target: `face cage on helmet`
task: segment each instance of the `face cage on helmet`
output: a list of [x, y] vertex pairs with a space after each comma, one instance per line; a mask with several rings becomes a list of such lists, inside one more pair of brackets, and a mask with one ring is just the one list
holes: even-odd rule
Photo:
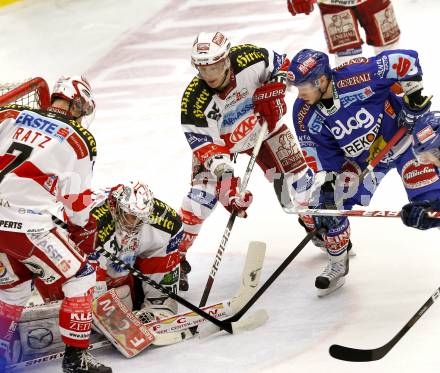
[[137, 234], [140, 230], [146, 219], [139, 217], [134, 214], [127, 212], [123, 210], [117, 201], [114, 213], [114, 217], [116, 229], [127, 233], [131, 235]]
[[72, 113], [73, 110], [77, 110], [81, 114], [74, 119], [79, 121], [84, 128], [89, 128], [90, 124], [93, 122], [95, 114], [95, 106], [92, 100], [92, 103], [87, 101], [82, 97], [76, 97], [70, 101], [69, 111]]

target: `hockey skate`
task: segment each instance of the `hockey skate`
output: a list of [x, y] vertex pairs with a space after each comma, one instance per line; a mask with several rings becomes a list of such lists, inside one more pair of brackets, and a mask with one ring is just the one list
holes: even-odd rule
[[65, 354], [63, 360], [62, 365], [63, 373], [112, 373], [112, 369], [103, 365], [96, 360], [90, 353], [88, 349], [84, 349], [70, 346], [66, 346]]
[[346, 252], [335, 260], [337, 258], [330, 258], [329, 262], [323, 272], [317, 277], [315, 282], [315, 286], [318, 290], [318, 297], [322, 297], [327, 295], [331, 293], [339, 288], [344, 285], [345, 281], [345, 277], [349, 270], [349, 249]]
[[184, 258], [183, 257], [180, 263], [180, 271], [179, 290], [182, 291], [189, 291], [188, 275], [191, 271], [191, 267], [188, 261]]

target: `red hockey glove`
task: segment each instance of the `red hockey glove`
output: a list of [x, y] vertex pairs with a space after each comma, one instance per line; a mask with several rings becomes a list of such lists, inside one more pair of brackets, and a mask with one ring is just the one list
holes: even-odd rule
[[312, 0], [287, 0], [288, 9], [290, 13], [294, 16], [297, 14], [304, 13], [307, 15], [313, 11], [314, 7], [313, 3], [316, 1]]
[[266, 84], [256, 89], [253, 96], [254, 112], [259, 114], [267, 121], [269, 133], [273, 131], [277, 123], [286, 112], [287, 110], [286, 104], [284, 100], [286, 86], [282, 83], [276, 82]]
[[95, 247], [95, 241], [97, 230], [97, 223], [96, 219], [92, 216], [90, 216], [89, 220], [85, 226], [81, 227], [72, 223], [68, 221], [68, 228], [69, 238], [75, 243], [78, 248], [86, 254], [93, 254]]
[[239, 217], [247, 218], [246, 210], [252, 202], [253, 196], [251, 192], [246, 190], [240, 198], [238, 192], [238, 188], [240, 184], [240, 178], [231, 176], [223, 176], [221, 180], [217, 184], [217, 191], [218, 199], [225, 208], [231, 213], [236, 212]]

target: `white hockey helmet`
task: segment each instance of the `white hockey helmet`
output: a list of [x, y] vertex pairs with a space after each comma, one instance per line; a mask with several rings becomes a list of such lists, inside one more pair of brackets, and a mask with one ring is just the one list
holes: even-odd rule
[[[51, 102], [53, 103], [56, 98], [67, 100], [70, 104], [69, 112], [74, 115], [75, 119], [81, 118], [81, 124], [87, 128], [93, 120], [96, 106], [92, 93], [91, 87], [87, 79], [82, 76], [62, 76], [57, 81], [54, 86], [51, 96]], [[74, 113], [80, 113], [75, 115]]]
[[193, 44], [191, 56], [191, 61], [194, 66], [203, 66], [215, 64], [228, 57], [231, 46], [231, 43], [225, 35], [220, 32], [200, 32], [196, 38]]
[[120, 184], [111, 189], [109, 197], [109, 203], [110, 211], [115, 221], [116, 229], [119, 229], [129, 233], [137, 233], [143, 224], [148, 222], [153, 211], [154, 205], [154, 197], [152, 192], [146, 184], [141, 181], [131, 181], [126, 184]]

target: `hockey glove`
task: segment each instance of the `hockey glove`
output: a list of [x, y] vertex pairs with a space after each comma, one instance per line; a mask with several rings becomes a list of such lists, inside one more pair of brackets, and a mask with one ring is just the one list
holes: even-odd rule
[[267, 121], [269, 133], [273, 131], [277, 123], [286, 112], [287, 108], [286, 104], [284, 100], [286, 87], [285, 84], [278, 82], [266, 84], [256, 89], [253, 96], [254, 112], [259, 114]]
[[69, 234], [69, 238], [75, 243], [78, 248], [86, 254], [92, 254], [95, 249], [95, 241], [97, 230], [97, 222], [95, 218], [91, 215], [86, 225], [82, 227], [75, 225], [69, 221], [67, 222], [68, 226], [67, 230]]
[[251, 192], [246, 190], [240, 198], [239, 193], [240, 177], [235, 177], [230, 174], [225, 174], [217, 184], [217, 191], [218, 199], [223, 206], [231, 213], [236, 212], [239, 217], [247, 218], [246, 210], [252, 202], [253, 196]]
[[403, 206], [401, 213], [401, 218], [404, 224], [410, 227], [418, 229], [423, 230], [429, 229], [435, 227], [440, 227], [440, 219], [432, 218], [428, 217], [428, 211], [440, 211], [440, 200], [431, 202], [429, 201], [419, 201], [411, 202]]
[[287, 4], [289, 12], [294, 16], [297, 14], [304, 13], [307, 15], [312, 12], [314, 8], [313, 3], [316, 1], [312, 0], [287, 0]]
[[422, 116], [430, 110], [432, 96], [421, 96], [421, 90], [419, 90], [410, 95], [405, 95], [403, 98], [403, 105], [398, 117], [398, 126], [407, 128], [408, 132], [412, 131], [417, 120]]

